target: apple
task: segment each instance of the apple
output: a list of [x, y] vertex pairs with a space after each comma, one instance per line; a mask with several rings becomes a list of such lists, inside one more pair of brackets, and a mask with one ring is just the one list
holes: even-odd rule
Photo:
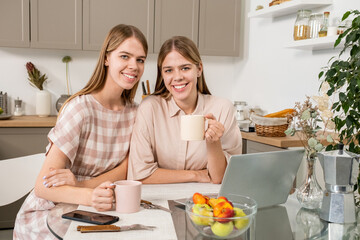
[[213, 221], [213, 214], [212, 210], [210, 206], [206, 204], [195, 204], [192, 208], [192, 212], [195, 214], [204, 216], [206, 217], [203, 217], [192, 215], [191, 218], [194, 223], [198, 225], [210, 225]]
[[193, 200], [194, 204], [206, 204], [207, 202], [207, 200], [202, 194], [198, 193], [194, 193], [193, 196]]
[[233, 230], [233, 222], [230, 221], [230, 222], [225, 223], [215, 222], [211, 227], [212, 232], [217, 236], [221, 237], [225, 237], [229, 235]]
[[226, 198], [227, 197], [221, 196], [219, 197], [218, 198], [218, 199], [222, 199], [228, 202], [230, 201]]
[[[242, 229], [248, 226], [249, 222], [249, 219], [247, 218], [241, 218], [243, 219], [234, 220], [234, 224], [236, 229]], [[242, 209], [234, 207], [236, 208], [233, 209], [235, 213], [235, 217], [243, 217], [247, 216], [243, 211]]]
[[[219, 202], [218, 205], [217, 203], [213, 209], [213, 213], [215, 217], [219, 218], [220, 219], [216, 219], [216, 221], [224, 223], [228, 222], [231, 220], [225, 218], [230, 218], [234, 216], [234, 212], [233, 207], [229, 202], [225, 202], [225, 201], [223, 202]], [[221, 219], [221, 218], [223, 218], [225, 219]]]
[[223, 199], [214, 198], [210, 198], [208, 202], [209, 206], [210, 205], [213, 209], [217, 203], [227, 201]]

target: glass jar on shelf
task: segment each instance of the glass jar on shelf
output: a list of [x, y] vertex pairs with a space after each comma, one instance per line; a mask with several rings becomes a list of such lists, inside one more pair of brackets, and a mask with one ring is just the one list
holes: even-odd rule
[[337, 34], [338, 19], [336, 18], [329, 18], [329, 24], [327, 32], [327, 36], [336, 36]]
[[293, 36], [295, 41], [298, 40], [308, 39], [309, 37], [310, 32], [309, 21], [311, 13], [311, 10], [307, 10], [301, 9], [303, 10], [298, 10], [297, 15], [297, 17], [294, 26], [294, 31]]
[[347, 29], [352, 27], [352, 21], [354, 20], [349, 19], [345, 21], [342, 21], [338, 19], [337, 22], [337, 33], [338, 35], [344, 33]]
[[324, 12], [324, 14], [323, 23], [321, 28], [319, 32], [319, 37], [325, 37], [327, 36], [328, 26], [328, 21], [330, 12]]
[[310, 29], [309, 38], [314, 39], [319, 37], [319, 35], [318, 35], [322, 25], [323, 21], [323, 14], [319, 13], [313, 13], [315, 14], [311, 14], [309, 20], [309, 25]]

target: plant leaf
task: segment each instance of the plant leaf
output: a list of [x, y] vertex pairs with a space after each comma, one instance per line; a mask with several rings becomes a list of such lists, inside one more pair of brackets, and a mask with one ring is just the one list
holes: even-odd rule
[[348, 17], [351, 13], [351, 11], [348, 11], [343, 15], [342, 20], [343, 22], [347, 17], [348, 19]]
[[326, 142], [333, 143], [334, 141], [331, 135], [327, 135], [326, 140], [328, 141]]
[[310, 138], [308, 141], [308, 143], [309, 147], [314, 148], [318, 142], [315, 138]]
[[321, 143], [317, 143], [319, 144], [316, 144], [314, 148], [315, 148], [315, 150], [319, 152], [323, 149], [323, 145]]
[[348, 97], [344, 94], [346, 93], [341, 92], [340, 94], [339, 92], [339, 98], [341, 102], [345, 102], [347, 98]]

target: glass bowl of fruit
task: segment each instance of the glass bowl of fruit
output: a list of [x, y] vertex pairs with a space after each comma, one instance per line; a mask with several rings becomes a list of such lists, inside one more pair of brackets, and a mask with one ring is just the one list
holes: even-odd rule
[[224, 197], [211, 198], [205, 195], [199, 193], [195, 193], [192, 198], [186, 201], [186, 213], [195, 228], [204, 236], [217, 239], [226, 239], [236, 237], [245, 232], [250, 226], [254, 220], [257, 210], [257, 203], [252, 199], [248, 197], [239, 195], [229, 195], [228, 198]]

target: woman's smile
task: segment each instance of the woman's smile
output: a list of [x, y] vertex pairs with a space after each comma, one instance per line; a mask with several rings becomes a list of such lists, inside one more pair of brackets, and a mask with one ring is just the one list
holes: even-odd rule
[[181, 85], [173, 85], [173, 88], [176, 90], [174, 91], [180, 92], [185, 90], [185, 87], [189, 84], [183, 84]]

